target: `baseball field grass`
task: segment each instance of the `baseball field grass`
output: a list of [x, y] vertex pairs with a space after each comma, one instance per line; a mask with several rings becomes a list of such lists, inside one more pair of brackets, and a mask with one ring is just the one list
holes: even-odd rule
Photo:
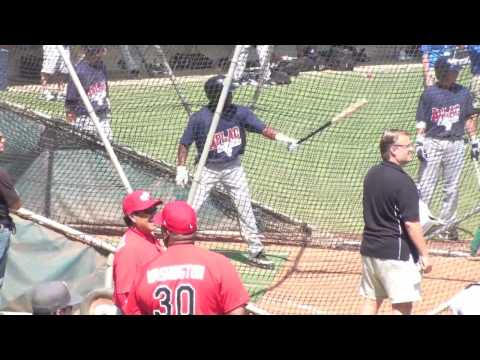
[[[249, 135], [247, 149], [242, 161], [248, 175], [252, 199], [325, 231], [360, 234], [363, 226], [362, 211], [362, 181], [369, 168], [379, 161], [378, 143], [381, 133], [388, 128], [402, 128], [414, 133], [416, 105], [423, 88], [420, 67], [393, 66], [388, 68], [371, 67], [371, 76], [365, 76], [362, 71], [344, 72], [331, 71], [304, 73], [293, 79], [290, 85], [268, 87], [263, 89], [254, 112], [268, 124], [292, 137], [300, 138], [317, 128], [356, 100], [366, 99], [368, 104], [343, 122], [329, 128], [304, 143], [295, 152], [288, 152], [285, 146], [254, 134]], [[110, 82], [110, 95], [112, 103], [114, 141], [131, 147], [154, 158], [174, 164], [178, 141], [187, 122], [188, 116], [168, 79], [145, 79], [141, 81]], [[63, 120], [63, 103], [42, 100], [39, 88], [25, 86], [0, 95], [5, 99]], [[479, 203], [479, 193], [474, 171], [467, 151], [460, 192], [459, 215], [469, 211]], [[204, 76], [194, 80], [178, 77], [179, 89], [196, 111], [206, 102], [203, 92]], [[238, 88], [233, 99], [239, 104], [250, 105], [255, 89], [252, 85]], [[439, 211], [441, 190], [437, 188], [432, 207], [434, 214]], [[479, 218], [473, 217], [461, 226], [472, 233]], [[416, 159], [406, 169], [415, 179], [418, 163]], [[469, 70], [463, 70], [459, 82], [465, 85], [469, 84]], [[189, 159], [189, 168], [192, 174], [195, 151], [192, 147]]]
[[[311, 132], [359, 99], [366, 99], [369, 104], [343, 122], [329, 128], [307, 141], [294, 152], [288, 152], [285, 146], [254, 134], [249, 135], [247, 148], [243, 161], [248, 177], [253, 200], [311, 225], [317, 230], [336, 235], [360, 235], [363, 227], [362, 208], [362, 183], [367, 170], [379, 161], [378, 140], [386, 128], [406, 129], [414, 133], [416, 107], [423, 88], [421, 66], [374, 66], [349, 72], [318, 72], [304, 73], [293, 79], [290, 85], [263, 88], [254, 113], [268, 124], [292, 137], [300, 138]], [[361, 302], [358, 292], [360, 265], [358, 252], [280, 244], [268, 245], [268, 257], [275, 262], [275, 270], [261, 270], [245, 264], [246, 243], [210, 242], [201, 244], [230, 258], [238, 270], [253, 301], [272, 313], [357, 313]], [[112, 101], [114, 142], [126, 145], [153, 158], [175, 165], [178, 140], [187, 122], [188, 116], [169, 80], [162, 78], [110, 82], [110, 96]], [[452, 296], [467, 284], [478, 279], [478, 266], [463, 257], [437, 257], [433, 259], [435, 271], [425, 278], [425, 301], [421, 302], [415, 313], [423, 313]], [[0, 98], [64, 121], [64, 103], [43, 101], [39, 85], [11, 86], [8, 92], [0, 93]], [[480, 194], [472, 163], [467, 150], [460, 190], [459, 217], [479, 205]], [[177, 77], [179, 88], [195, 112], [206, 103], [202, 84], [209, 76]], [[241, 86], [234, 94], [235, 103], [250, 105], [255, 90], [254, 86]], [[460, 232], [463, 239], [470, 240], [479, 220], [476, 215], [460, 225], [467, 232]], [[438, 214], [442, 192], [437, 188], [431, 209]], [[418, 162], [415, 158], [405, 169], [415, 179]], [[470, 81], [468, 70], [463, 70], [459, 82], [468, 87]], [[192, 174], [195, 151], [192, 147], [189, 159], [189, 169]], [[467, 250], [468, 243], [458, 242], [454, 250]], [[454, 245], [438, 242], [432, 245], [442, 249]]]

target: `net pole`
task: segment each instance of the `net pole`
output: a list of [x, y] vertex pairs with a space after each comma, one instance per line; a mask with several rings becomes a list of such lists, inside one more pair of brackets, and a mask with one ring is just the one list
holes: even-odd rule
[[236, 45], [231, 63], [226, 77], [223, 84], [223, 88], [216, 108], [203, 150], [193, 178], [192, 185], [188, 197], [188, 203], [192, 204], [194, 198], [197, 191], [200, 178], [203, 169], [205, 165], [209, 150], [213, 139], [214, 133], [218, 125], [230, 87], [232, 82], [233, 74], [237, 65], [239, 56], [242, 49], [242, 45]]
[[80, 96], [83, 103], [87, 110], [90, 117], [94, 123], [111, 161], [121, 180], [124, 186], [128, 193], [131, 193], [133, 191], [131, 186], [127, 178], [109, 141], [100, 125], [99, 120], [81, 84], [77, 74], [73, 66], [62, 45], [56, 45], [57, 49], [61, 55], [66, 65], [73, 82]]
[[176, 79], [172, 70], [168, 62], [168, 60], [163, 50], [160, 45], [153, 45], [157, 52], [159, 54], [163, 65], [166, 69], [170, 80], [173, 86], [175, 91], [189, 117], [190, 115], [191, 117], [192, 112], [190, 104], [188, 102], [185, 97], [181, 92], [176, 81]]

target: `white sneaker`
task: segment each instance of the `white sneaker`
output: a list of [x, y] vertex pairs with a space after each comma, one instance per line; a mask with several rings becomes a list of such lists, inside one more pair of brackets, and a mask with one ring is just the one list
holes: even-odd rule
[[58, 93], [56, 96], [56, 100], [59, 101], [65, 101], [66, 97], [67, 96], [63, 93]]

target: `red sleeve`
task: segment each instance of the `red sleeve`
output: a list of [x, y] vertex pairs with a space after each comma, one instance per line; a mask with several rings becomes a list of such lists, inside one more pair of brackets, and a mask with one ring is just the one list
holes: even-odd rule
[[239, 307], [248, 303], [250, 299], [250, 297], [247, 291], [243, 285], [237, 271], [227, 258], [223, 258], [220, 264], [220, 269], [219, 274], [221, 274], [220, 291], [220, 300], [224, 315], [225, 314]]
[[121, 294], [114, 292], [113, 299], [115, 305], [123, 311], [121, 312], [125, 314], [125, 308], [129, 294], [127, 293], [121, 293]]
[[129, 292], [128, 298], [122, 310], [124, 315], [141, 315], [141, 312], [138, 306], [136, 298], [136, 290], [134, 287], [130, 293]]
[[137, 263], [134, 249], [130, 248], [123, 248], [115, 254], [114, 263], [114, 272], [115, 292], [120, 294], [124, 293], [128, 293], [130, 289], [134, 283], [137, 269]]

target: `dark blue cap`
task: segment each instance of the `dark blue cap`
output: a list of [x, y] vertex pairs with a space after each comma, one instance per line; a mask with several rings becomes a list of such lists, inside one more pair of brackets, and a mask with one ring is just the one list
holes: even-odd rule
[[461, 70], [461, 66], [457, 64], [452, 63], [450, 58], [446, 57], [441, 57], [436, 61], [435, 66], [435, 71], [439, 71], [443, 73], [449, 72], [451, 71], [458, 72]]

